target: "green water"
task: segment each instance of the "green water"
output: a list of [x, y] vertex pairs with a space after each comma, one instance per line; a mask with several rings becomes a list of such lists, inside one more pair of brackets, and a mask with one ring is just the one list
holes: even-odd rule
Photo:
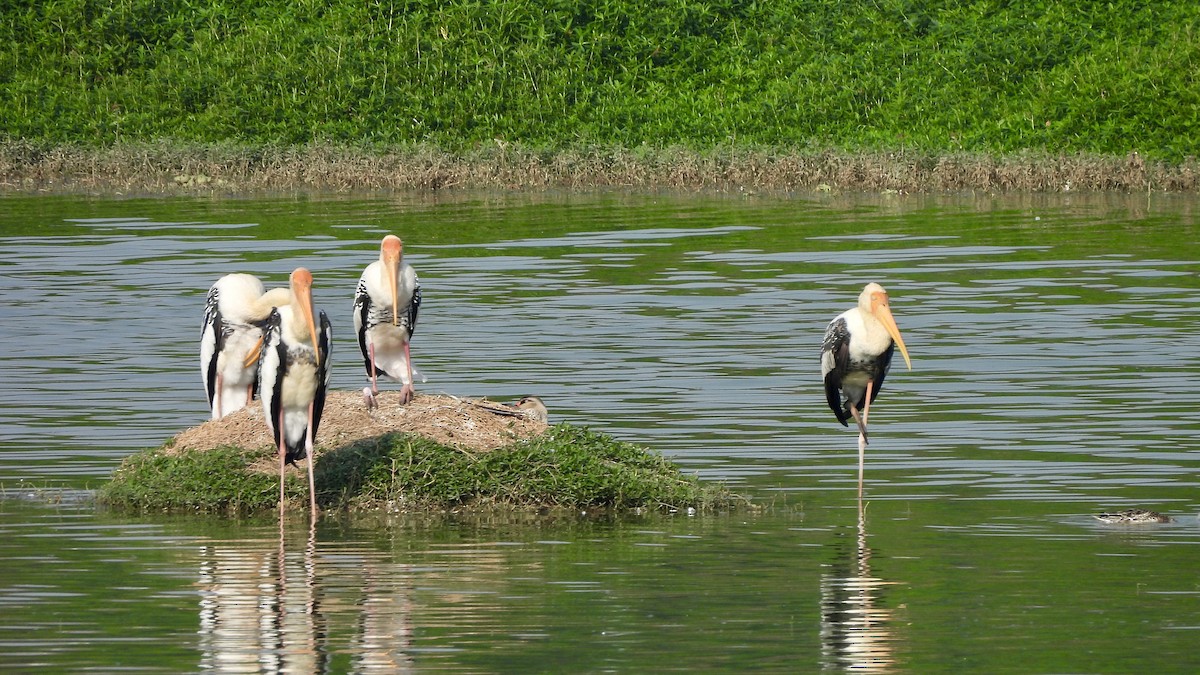
[[[477, 195], [239, 199], [104, 199], [10, 195], [0, 201], [0, 664], [6, 670], [388, 672], [597, 672], [870, 670], [904, 672], [1193, 672], [1200, 668], [1200, 580], [1195, 563], [1199, 416], [1193, 398], [1198, 248], [1194, 198], [1113, 196], [744, 198], [685, 195]], [[275, 284], [300, 263], [314, 270], [317, 302], [334, 318], [334, 387], [357, 390], [364, 383], [349, 320], [353, 285], [386, 230], [400, 233], [426, 293], [412, 355], [429, 379], [420, 390], [506, 399], [533, 393], [547, 400], [552, 416], [660, 450], [703, 479], [723, 482], [767, 507], [761, 514], [382, 519], [352, 520], [328, 513], [311, 534], [304, 521], [249, 520], [99, 513], [80, 492], [103, 482], [124, 456], [206, 419], [197, 363], [204, 290], [226, 271], [253, 271]], [[870, 279], [884, 283], [913, 358], [913, 369], [894, 368], [872, 412], [864, 520], [855, 501], [855, 440], [826, 409], [817, 366], [821, 332]], [[1135, 527], [1099, 524], [1090, 514], [1132, 507], [1162, 510], [1175, 522]]]

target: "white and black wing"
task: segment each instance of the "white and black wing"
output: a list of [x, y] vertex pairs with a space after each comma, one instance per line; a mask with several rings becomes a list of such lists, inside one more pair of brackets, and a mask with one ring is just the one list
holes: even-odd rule
[[279, 422], [282, 408], [282, 388], [287, 359], [287, 348], [282, 338], [281, 329], [281, 316], [278, 310], [273, 308], [264, 325], [264, 345], [260, 355], [259, 366], [259, 393], [268, 427], [271, 430], [276, 448], [278, 448], [283, 430]]
[[219, 310], [219, 296], [217, 287], [215, 283], [208, 291], [202, 328], [200, 355], [200, 361], [202, 377], [205, 388], [210, 409], [212, 408], [217, 386], [218, 357], [224, 347], [225, 337], [223, 329], [223, 320]]
[[358, 281], [354, 305], [354, 327], [367, 374], [371, 374], [371, 366], [367, 332], [371, 325], [370, 318], [372, 307], [372, 300], [368, 291], [365, 276]]
[[847, 427], [850, 415], [843, 404], [841, 386], [850, 364], [850, 334], [846, 319], [840, 315], [828, 325], [821, 345], [821, 356], [822, 376], [828, 405], [832, 409], [840, 423]]
[[870, 378], [873, 384], [871, 393], [870, 402], [873, 403], [882, 389], [885, 378], [890, 370], [890, 366], [896, 347], [893, 340], [886, 350], [871, 363], [870, 374]]
[[416, 274], [410, 266], [407, 271], [411, 271], [412, 285], [413, 291], [410, 301], [404, 311], [404, 318], [401, 320], [406, 322], [409, 338], [415, 331], [415, 327], [417, 323], [419, 309], [422, 298], [420, 283]]
[[331, 373], [331, 354], [332, 340], [331, 323], [325, 311], [320, 311], [319, 318], [320, 326], [318, 340], [319, 367], [313, 408], [312, 429], [312, 435], [315, 439], [322, 415]]

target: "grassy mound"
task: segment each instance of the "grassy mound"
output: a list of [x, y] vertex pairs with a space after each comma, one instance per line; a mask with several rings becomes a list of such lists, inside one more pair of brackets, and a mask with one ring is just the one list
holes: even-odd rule
[[[325, 510], [386, 511], [447, 510], [498, 506], [535, 508], [674, 509], [691, 507], [704, 512], [748, 504], [745, 500], [722, 489], [681, 474], [675, 465], [659, 455], [605, 435], [563, 424], [537, 437], [486, 452], [476, 452], [442, 444], [415, 434], [393, 433], [362, 440], [319, 454], [314, 470], [318, 504]], [[114, 507], [147, 510], [222, 512], [252, 512], [277, 507], [278, 476], [250, 468], [270, 459], [270, 451], [226, 446], [208, 450], [175, 451], [166, 447], [148, 450], [129, 457], [97, 497], [103, 503]], [[284, 486], [289, 501], [301, 511], [308, 500], [305, 467], [289, 469]]]

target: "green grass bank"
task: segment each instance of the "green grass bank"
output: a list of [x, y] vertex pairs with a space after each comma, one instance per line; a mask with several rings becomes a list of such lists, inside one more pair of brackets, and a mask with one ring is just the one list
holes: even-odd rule
[[[123, 179], [110, 163], [162, 162], [128, 182], [148, 187], [225, 181], [226, 185], [313, 183], [323, 187], [452, 187], [458, 185], [620, 185], [910, 188], [1113, 189], [1194, 190], [1200, 131], [1200, 4], [1176, 2], [1053, 3], [782, 0], [778, 2], [563, 0], [536, 3], [399, 0], [246, 1], [136, 0], [0, 0], [0, 154], [4, 185], [19, 188], [53, 180]], [[301, 176], [308, 161], [340, 155], [328, 178]]]
[[[678, 468], [660, 455], [595, 432], [560, 424], [544, 434], [484, 453], [443, 445], [418, 435], [393, 433], [353, 443], [319, 454], [314, 470], [318, 504], [324, 509], [357, 512], [427, 512], [482, 509], [667, 510], [692, 508], [702, 513], [748, 507], [751, 503], [721, 488], [681, 474]], [[274, 466], [270, 449], [248, 449], [231, 446], [176, 452], [165, 446], [130, 455], [96, 497], [107, 506], [132, 510], [226, 513], [251, 513], [276, 508], [278, 500], [278, 473], [260, 468]], [[307, 477], [303, 470], [290, 470], [284, 485], [289, 500], [302, 512], [307, 504]]]

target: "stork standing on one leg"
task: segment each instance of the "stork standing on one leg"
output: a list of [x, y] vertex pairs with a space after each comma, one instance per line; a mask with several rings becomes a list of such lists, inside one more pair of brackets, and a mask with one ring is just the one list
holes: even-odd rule
[[912, 363], [890, 308], [887, 292], [878, 283], [869, 283], [859, 296], [857, 306], [837, 316], [828, 326], [822, 344], [822, 375], [828, 404], [844, 427], [848, 425], [848, 420], [854, 418], [859, 430], [859, 495], [861, 499], [869, 406], [877, 396], [889, 370], [894, 350], [898, 346], [909, 369]]
[[330, 369], [331, 327], [326, 313], [320, 310], [318, 332], [311, 292], [312, 275], [306, 268], [298, 268], [290, 275], [290, 300], [275, 309], [267, 319], [265, 341], [260, 360], [260, 395], [265, 416], [279, 453], [280, 479], [280, 511], [284, 508], [284, 466], [307, 457], [311, 510], [313, 517], [317, 515], [313, 475], [314, 443], [325, 401]]
[[211, 410], [211, 418], [216, 420], [244, 407], [253, 399], [258, 379], [258, 350], [261, 345], [265, 321], [274, 307], [288, 301], [290, 295], [287, 289], [274, 289], [267, 293], [261, 281], [253, 275], [239, 273], [222, 276], [210, 289], [207, 296], [202, 335], [200, 356], [202, 377]]
[[413, 374], [409, 344], [416, 325], [421, 297], [421, 291], [417, 275], [413, 268], [403, 262], [402, 243], [399, 237], [389, 234], [382, 239], [380, 259], [367, 266], [359, 279], [354, 306], [354, 323], [370, 386], [363, 391], [364, 400], [368, 407], [374, 407], [378, 389], [377, 380], [380, 375], [402, 382], [401, 405], [406, 404], [414, 397]]

